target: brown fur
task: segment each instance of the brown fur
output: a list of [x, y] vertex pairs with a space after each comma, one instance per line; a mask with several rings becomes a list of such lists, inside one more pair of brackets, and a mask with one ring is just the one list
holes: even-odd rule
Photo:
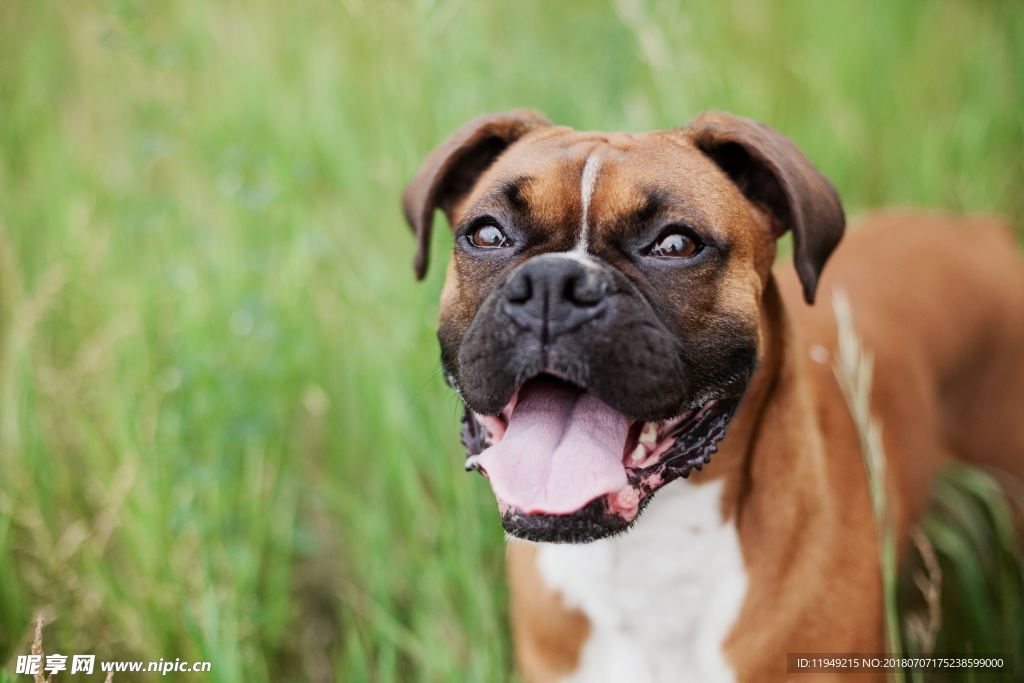
[[[734, 117], [712, 114], [685, 130], [636, 135], [579, 133], [530, 121], [530, 126], [497, 125], [509, 150], [485, 169], [471, 189], [443, 201], [422, 199], [435, 178], [428, 172], [406, 194], [406, 210], [423, 242], [423, 216], [439, 204], [454, 225], [487, 205], [494, 188], [513, 178], [530, 178], [521, 190], [546, 239], [520, 257], [570, 248], [579, 224], [579, 173], [589, 153], [599, 147], [605, 160], [591, 207], [594, 253], [627, 273], [642, 291], [680, 313], [679, 325], [700, 326], [729, 315], [756, 329], [760, 362], [712, 465], [693, 480], [726, 479], [723, 515], [736, 521], [749, 580], [745, 602], [724, 648], [740, 680], [785, 680], [788, 652], [879, 652], [884, 650], [877, 544], [859, 441], [830, 364], [810, 359], [812, 344], [833, 351], [837, 343], [831, 295], [839, 287], [849, 293], [859, 337], [876, 358], [871, 409], [881, 422], [888, 461], [888, 488], [901, 542], [926, 505], [931, 477], [945, 458], [957, 457], [1024, 476], [1024, 294], [1024, 266], [1007, 226], [991, 218], [960, 218], [917, 212], [894, 212], [869, 216], [851, 233], [822, 273], [822, 266], [842, 232], [842, 215], [833, 210], [829, 187], [781, 136]], [[534, 548], [513, 542], [508, 553], [518, 665], [528, 681], [549, 681], [571, 672], [588, 632], [584, 616], [565, 610], [557, 594], [544, 588], [533, 565]], [[640, 187], [670, 187], [672, 211], [718, 235], [731, 246], [727, 263], [687, 280], [652, 280], [624, 257], [618, 245], [633, 226], [626, 220], [643, 200]], [[457, 338], [500, 273], [484, 272], [456, 252], [443, 293], [441, 337]], [[771, 272], [776, 237], [787, 228], [794, 229], [797, 274], [787, 267]], [[757, 166], [752, 173], [732, 166], [738, 144]], [[819, 306], [807, 306], [817, 291]]]
[[507, 571], [511, 585], [529, 587], [524, 590], [515, 590], [511, 598], [512, 627], [519, 669], [536, 681], [555, 681], [570, 674], [576, 667], [580, 650], [589, 633], [589, 625], [585, 616], [578, 611], [565, 608], [558, 592], [545, 586], [535, 565], [536, 545], [510, 541], [507, 566]]

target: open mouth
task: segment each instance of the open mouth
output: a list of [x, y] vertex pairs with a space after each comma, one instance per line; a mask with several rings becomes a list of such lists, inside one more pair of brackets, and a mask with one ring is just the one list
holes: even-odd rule
[[653, 492], [676, 477], [685, 477], [709, 462], [739, 401], [739, 394], [714, 398], [676, 417], [656, 422], [630, 419], [584, 389], [544, 374], [523, 382], [498, 416], [484, 416], [467, 409], [461, 436], [468, 452], [465, 469], [481, 471], [491, 483], [507, 533], [529, 540], [555, 542], [586, 542], [628, 529]]

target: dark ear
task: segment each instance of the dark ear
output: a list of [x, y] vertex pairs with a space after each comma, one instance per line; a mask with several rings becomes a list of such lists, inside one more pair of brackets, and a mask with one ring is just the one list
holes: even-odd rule
[[795, 264], [807, 303], [813, 303], [820, 272], [843, 235], [845, 223], [844, 213], [835, 189], [814, 167], [792, 142], [772, 128], [745, 118], [719, 113], [706, 113], [696, 118], [684, 131], [699, 149], [711, 158], [733, 181], [750, 201], [767, 211], [772, 218], [778, 237], [788, 229], [793, 231]]
[[463, 125], [431, 152], [403, 193], [403, 207], [405, 216], [417, 239], [417, 249], [414, 261], [415, 274], [421, 280], [427, 271], [430, 238], [435, 208], [441, 208], [451, 219], [451, 213], [458, 201], [470, 191], [478, 178], [504, 150], [527, 132], [550, 124], [546, 117], [532, 110], [523, 109], [510, 112], [480, 116]]

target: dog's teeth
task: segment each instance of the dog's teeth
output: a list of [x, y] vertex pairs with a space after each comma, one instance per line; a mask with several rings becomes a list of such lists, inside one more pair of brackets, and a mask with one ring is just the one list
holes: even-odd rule
[[645, 422], [638, 440], [641, 444], [646, 443], [653, 444], [657, 439], [657, 424], [654, 422]]
[[638, 462], [642, 460], [646, 457], [646, 450], [642, 444], [638, 444], [636, 448], [631, 453], [630, 457], [633, 462]]
[[478, 455], [472, 455], [466, 458], [465, 465], [465, 470], [468, 472], [478, 469]]

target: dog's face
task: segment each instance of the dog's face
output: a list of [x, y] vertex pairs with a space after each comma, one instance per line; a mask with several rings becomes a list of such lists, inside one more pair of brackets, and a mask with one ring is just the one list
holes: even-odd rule
[[532, 112], [516, 112], [472, 121], [432, 154], [405, 194], [406, 213], [421, 239], [417, 268], [422, 275], [433, 208], [444, 208], [454, 229], [455, 245], [442, 295], [439, 338], [445, 375], [467, 405], [464, 439], [469, 450], [468, 468], [481, 470], [491, 482], [508, 533], [533, 540], [586, 542], [627, 528], [656, 489], [708, 462], [756, 366], [760, 345], [760, 304], [779, 236], [789, 226], [795, 231], [797, 264], [809, 301], [822, 265], [843, 231], [842, 213], [832, 188], [790, 144], [776, 132], [740, 118], [708, 115], [686, 129], [637, 135], [585, 133], [554, 127]]

